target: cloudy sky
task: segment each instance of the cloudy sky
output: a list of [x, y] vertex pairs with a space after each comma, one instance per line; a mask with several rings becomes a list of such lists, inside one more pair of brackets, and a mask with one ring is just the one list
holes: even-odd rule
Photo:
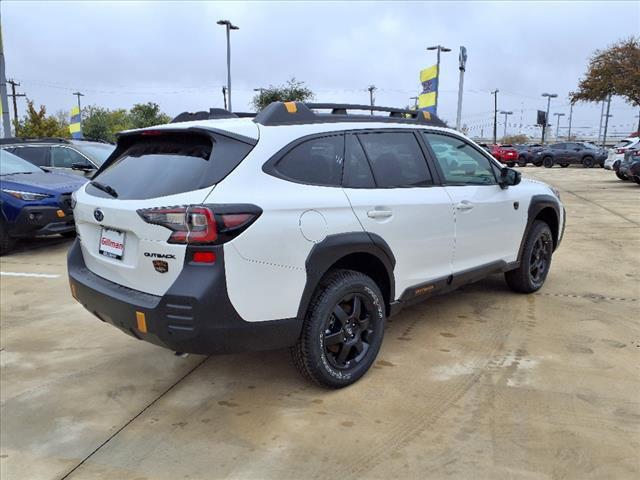
[[[511, 133], [535, 123], [535, 111], [547, 107], [541, 93], [554, 92], [560, 96], [552, 102], [551, 112], [567, 113], [561, 120], [566, 127], [569, 110], [568, 93], [575, 88], [593, 50], [605, 47], [619, 39], [640, 33], [640, 2], [353, 2], [84, 2], [36, 2], [3, 0], [1, 8], [7, 76], [23, 83], [19, 89], [51, 112], [70, 108], [75, 102], [72, 92], [81, 90], [85, 104], [128, 108], [135, 103], [155, 101], [170, 115], [223, 106], [221, 87], [226, 81], [226, 49], [224, 29], [215, 22], [226, 17], [241, 28], [232, 33], [233, 109], [249, 111], [254, 88], [282, 83], [292, 76], [307, 83], [316, 94], [316, 101], [368, 103], [367, 85], [377, 85], [376, 104], [388, 106], [406, 106], [419, 91], [419, 70], [436, 62], [434, 53], [424, 48], [439, 43], [453, 49], [442, 57], [439, 115], [455, 124], [458, 81], [458, 48], [464, 44], [468, 50], [463, 120], [472, 135], [488, 134], [492, 124], [493, 100], [490, 90], [499, 89], [499, 109], [514, 111], [509, 120]], [[612, 103], [612, 130], [621, 134], [633, 131], [638, 111], [616, 97]], [[588, 127], [598, 128], [600, 105], [580, 104], [574, 108], [574, 127], [586, 132]], [[22, 114], [25, 102], [21, 99], [18, 106]]]

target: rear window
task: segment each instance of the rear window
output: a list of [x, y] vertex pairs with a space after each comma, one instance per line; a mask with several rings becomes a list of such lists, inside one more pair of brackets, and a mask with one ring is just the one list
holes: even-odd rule
[[[117, 148], [121, 151], [107, 167], [95, 177], [95, 180], [114, 189], [117, 193], [119, 199], [145, 199], [161, 197], [196, 190], [214, 185], [220, 181], [234, 169], [251, 150], [252, 146], [237, 140], [221, 135], [208, 136], [198, 134], [165, 133], [155, 136], [137, 137], [133, 140], [124, 138]], [[108, 194], [89, 184], [86, 191], [92, 195], [109, 198]]]

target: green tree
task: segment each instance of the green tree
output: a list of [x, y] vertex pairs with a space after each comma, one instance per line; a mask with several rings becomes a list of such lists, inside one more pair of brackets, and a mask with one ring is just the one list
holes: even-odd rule
[[604, 50], [596, 50], [589, 61], [587, 73], [579, 83], [577, 92], [570, 92], [570, 98], [573, 103], [580, 101], [591, 102], [598, 102], [606, 99], [609, 94], [621, 96], [629, 103], [635, 106], [640, 106], [640, 38], [631, 37], [615, 44]]
[[68, 124], [66, 124], [54, 116], [47, 116], [46, 111], [46, 107], [43, 105], [36, 109], [32, 100], [27, 100], [27, 112], [23, 119], [18, 121], [15, 127], [16, 136], [23, 137], [69, 137], [70, 135], [68, 128]]
[[161, 112], [159, 105], [153, 102], [149, 102], [144, 104], [135, 104], [131, 109], [129, 114], [130, 116], [130, 121], [132, 128], [141, 128], [168, 123], [172, 120], [169, 116]]
[[112, 110], [94, 105], [87, 106], [82, 109], [82, 128], [84, 137], [91, 139], [113, 142], [116, 140], [116, 133], [132, 128], [130, 116], [126, 109], [120, 109]]
[[273, 102], [284, 101], [296, 101], [305, 102], [314, 98], [314, 94], [302, 81], [298, 81], [292, 77], [286, 84], [277, 86], [271, 85], [267, 88], [263, 88], [254, 97], [252, 101], [253, 106], [258, 112]]

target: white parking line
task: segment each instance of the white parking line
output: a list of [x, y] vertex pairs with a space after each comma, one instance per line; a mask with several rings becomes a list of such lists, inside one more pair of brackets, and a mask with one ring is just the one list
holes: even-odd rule
[[6, 276], [27, 277], [50, 278], [59, 278], [60, 276], [61, 275], [55, 274], [48, 274], [34, 273], [12, 272], [0, 272], [0, 276]]

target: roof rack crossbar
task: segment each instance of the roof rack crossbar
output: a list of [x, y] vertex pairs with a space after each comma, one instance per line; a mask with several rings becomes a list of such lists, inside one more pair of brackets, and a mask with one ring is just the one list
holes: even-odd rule
[[[422, 124], [441, 127], [446, 127], [445, 123], [436, 116], [425, 111], [404, 109], [400, 108], [353, 104], [319, 103], [287, 102], [273, 102], [255, 116], [254, 122], [267, 126], [288, 125], [318, 123], [356, 122], [378, 122]], [[373, 115], [372, 112], [384, 112], [389, 114], [388, 116], [378, 115]], [[313, 110], [330, 110], [330, 113], [318, 113]], [[352, 114], [348, 111], [358, 111], [366, 113]]]

